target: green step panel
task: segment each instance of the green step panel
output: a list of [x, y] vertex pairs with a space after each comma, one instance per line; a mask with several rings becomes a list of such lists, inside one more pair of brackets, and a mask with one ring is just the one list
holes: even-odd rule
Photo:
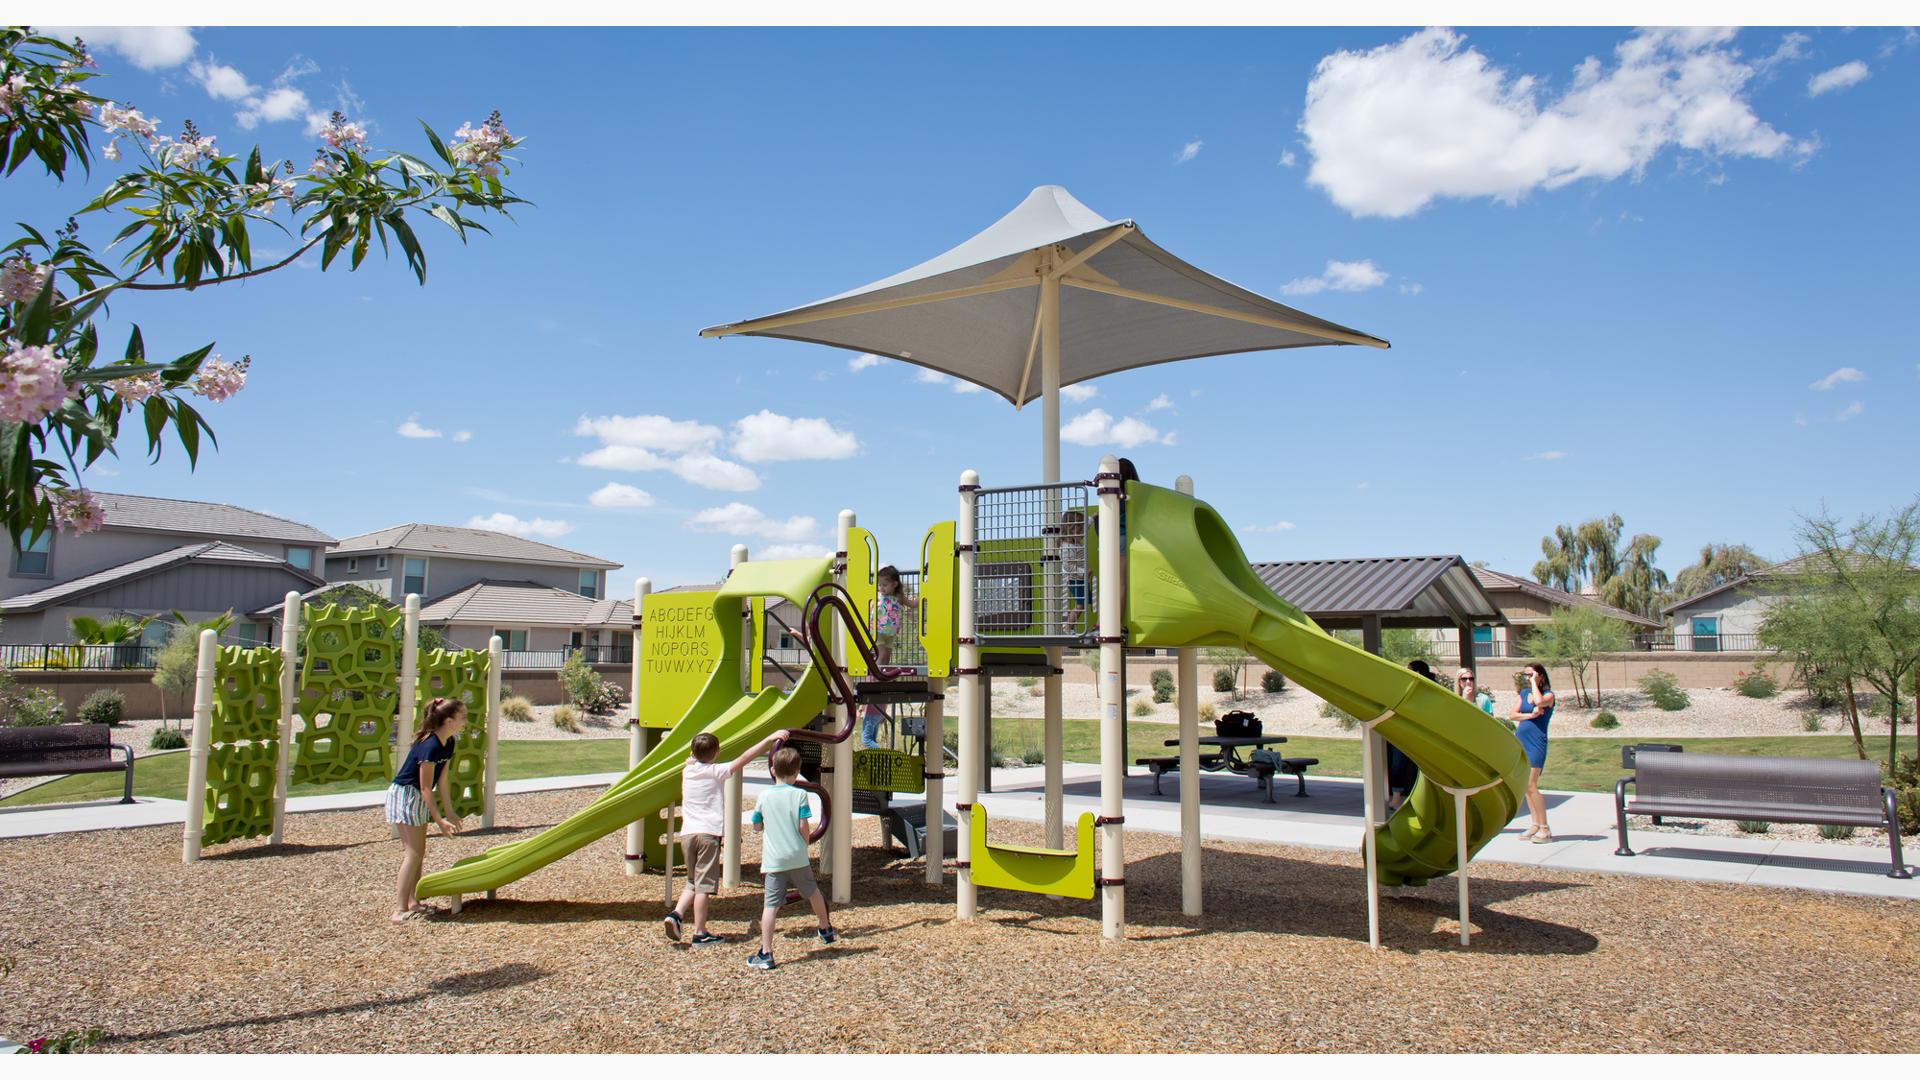
[[983, 805], [974, 803], [971, 811], [970, 852], [972, 882], [977, 886], [1091, 900], [1095, 891], [1094, 814], [1082, 813], [1076, 827], [1076, 850], [1066, 851], [1017, 845], [994, 845], [987, 842], [988, 815]]
[[488, 730], [489, 704], [486, 697], [490, 657], [486, 651], [437, 649], [421, 654], [417, 661], [416, 704], [415, 731], [427, 705], [436, 697], [455, 698], [465, 703], [467, 722], [448, 767], [455, 813], [462, 816], [477, 816], [484, 812], [486, 746], [493, 733]]
[[297, 735], [293, 781], [312, 784], [389, 779], [395, 769], [392, 747], [404, 613], [397, 609], [345, 608], [331, 604], [317, 609], [308, 604], [303, 616], [300, 710], [306, 724]]
[[285, 657], [277, 648], [227, 646], [216, 650], [202, 844], [211, 845], [272, 834], [273, 800], [282, 708], [280, 686]]

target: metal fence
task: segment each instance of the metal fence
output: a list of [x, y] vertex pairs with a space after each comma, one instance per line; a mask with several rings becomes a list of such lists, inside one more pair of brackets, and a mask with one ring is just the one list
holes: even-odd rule
[[133, 643], [101, 645], [53, 644], [22, 644], [0, 645], [0, 665], [17, 670], [152, 670], [161, 646]]
[[1755, 634], [1716, 634], [1710, 635], [1661, 632], [1635, 635], [1634, 648], [1641, 651], [1691, 652], [1770, 651]]
[[508, 651], [503, 654], [503, 667], [508, 670], [558, 670], [572, 654], [579, 653], [588, 664], [631, 664], [633, 656], [631, 646], [588, 645], [563, 649], [543, 650]]
[[1096, 582], [1091, 570], [1098, 557], [1091, 549], [1097, 509], [1092, 500], [1092, 485], [1084, 481], [1002, 488], [983, 488], [977, 493], [974, 609], [977, 634], [986, 642], [1013, 646], [1082, 643], [1093, 636], [1097, 618]]

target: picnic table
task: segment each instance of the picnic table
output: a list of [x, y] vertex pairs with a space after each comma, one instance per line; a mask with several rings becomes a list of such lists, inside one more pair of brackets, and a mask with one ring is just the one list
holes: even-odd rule
[[[1199, 755], [1199, 766], [1204, 771], [1230, 771], [1237, 774], [1253, 776], [1259, 789], [1264, 791], [1269, 802], [1274, 798], [1272, 782], [1276, 772], [1284, 772], [1297, 778], [1300, 784], [1296, 796], [1305, 797], [1304, 777], [1307, 768], [1319, 762], [1313, 758], [1279, 758], [1274, 754], [1242, 760], [1237, 751], [1249, 748], [1259, 749], [1288, 742], [1285, 736], [1249, 735], [1213, 735], [1197, 737], [1196, 746], [1218, 749], [1223, 752]], [[1179, 757], [1140, 758], [1137, 763], [1147, 767], [1154, 778], [1155, 793], [1159, 794], [1159, 780], [1164, 773], [1178, 771]], [[1163, 741], [1165, 746], [1178, 747], [1182, 741], [1176, 738]]]

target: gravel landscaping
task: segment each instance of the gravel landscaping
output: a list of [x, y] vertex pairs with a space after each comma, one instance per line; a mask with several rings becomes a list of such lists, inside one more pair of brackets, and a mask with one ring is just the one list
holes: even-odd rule
[[[398, 850], [372, 810], [294, 816], [282, 850], [247, 842], [212, 851], [196, 868], [179, 864], [177, 827], [7, 840], [0, 851], [0, 953], [16, 964], [0, 998], [0, 1033], [17, 1039], [99, 1024], [109, 1035], [101, 1051], [1043, 1051], [1908, 1051], [1920, 1036], [1920, 1010], [1906, 993], [1859, 993], [1860, 988], [1909, 986], [1920, 972], [1913, 903], [1485, 864], [1475, 868], [1475, 946], [1459, 948], [1450, 881], [1412, 891], [1383, 905], [1383, 951], [1367, 950], [1359, 864], [1352, 854], [1241, 843], [1206, 844], [1207, 916], [1180, 916], [1177, 837], [1129, 835], [1128, 942], [1103, 944], [1097, 904], [986, 890], [975, 922], [951, 920], [951, 890], [931, 890], [913, 864], [883, 862], [876, 848], [858, 848], [855, 904], [835, 914], [843, 942], [820, 947], [798, 913], [783, 920], [776, 973], [747, 970], [745, 923], [758, 909], [757, 844], [747, 835], [748, 884], [719, 898], [715, 925], [730, 941], [691, 953], [660, 936], [661, 879], [625, 876], [616, 834], [451, 917], [390, 926], [384, 921]], [[504, 798], [500, 830], [430, 844], [429, 870], [560, 819], [593, 795], [579, 790]], [[1037, 841], [1033, 826], [997, 823], [1006, 841]], [[101, 933], [135, 920], [138, 933]]]

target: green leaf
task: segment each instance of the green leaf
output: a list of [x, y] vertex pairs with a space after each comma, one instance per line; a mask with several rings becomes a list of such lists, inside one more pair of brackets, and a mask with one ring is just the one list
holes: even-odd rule
[[145, 351], [142, 333], [138, 325], [134, 325], [131, 330], [125, 354], [125, 359], [140, 360], [145, 360]]
[[437, 156], [450, 167], [455, 164], [445, 144], [433, 129], [422, 120], [421, 124]]
[[445, 206], [438, 204], [432, 204], [426, 207], [426, 213], [446, 224], [465, 240], [465, 230], [461, 219]]

